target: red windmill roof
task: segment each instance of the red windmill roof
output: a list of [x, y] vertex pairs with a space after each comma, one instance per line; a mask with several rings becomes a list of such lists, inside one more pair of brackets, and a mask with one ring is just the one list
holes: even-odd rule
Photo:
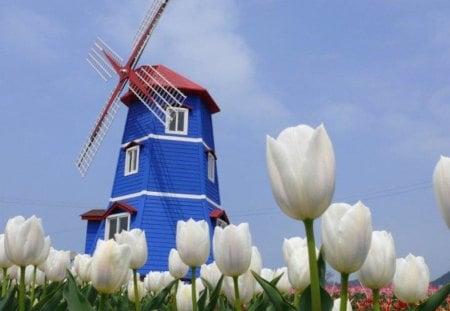
[[[212, 114], [220, 111], [220, 109], [214, 100], [210, 95], [206, 89], [192, 81], [186, 78], [172, 70], [162, 65], [153, 65], [151, 67], [158, 71], [162, 75], [171, 83], [177, 88], [181, 91], [186, 94], [194, 94], [199, 96], [203, 101]], [[137, 99], [134, 94], [129, 90], [121, 99], [124, 104], [129, 105]], [[138, 71], [142, 68], [147, 68], [150, 66], [142, 66], [134, 70]]]

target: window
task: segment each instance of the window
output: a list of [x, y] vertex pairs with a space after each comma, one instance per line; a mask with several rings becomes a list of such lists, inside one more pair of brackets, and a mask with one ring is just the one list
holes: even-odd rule
[[228, 224], [227, 222], [219, 218], [217, 218], [216, 221], [216, 226], [218, 226], [222, 228], [225, 228]]
[[139, 145], [137, 145], [126, 149], [125, 162], [125, 166], [124, 175], [130, 175], [138, 172], [139, 164]]
[[115, 234], [120, 232], [124, 230], [129, 230], [130, 220], [130, 214], [128, 213], [121, 213], [117, 214], [113, 214], [107, 217], [106, 220], [105, 236], [105, 240], [113, 239]]
[[208, 179], [212, 182], [216, 181], [215, 180], [215, 157], [213, 153], [212, 152], [208, 152]]
[[171, 118], [167, 118], [166, 125], [166, 133], [168, 133], [181, 134], [186, 135], [188, 131], [188, 112], [189, 112], [187, 108], [173, 107], [168, 107], [167, 110], [168, 114]]

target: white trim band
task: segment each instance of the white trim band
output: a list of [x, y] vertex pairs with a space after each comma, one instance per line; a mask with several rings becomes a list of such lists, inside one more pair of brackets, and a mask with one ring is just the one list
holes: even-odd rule
[[123, 200], [134, 198], [144, 195], [150, 196], [165, 197], [175, 198], [188, 199], [201, 200], [205, 200], [209, 203], [215, 207], [219, 209], [222, 209], [220, 205], [215, 202], [204, 194], [197, 195], [195, 194], [170, 193], [166, 192], [159, 192], [143, 190], [139, 192], [126, 195], [110, 198], [110, 202], [122, 201]]
[[[172, 141], [188, 142], [197, 143], [201, 143], [208, 149], [212, 149], [204, 142], [202, 138], [182, 137], [178, 136], [162, 135], [152, 134], [152, 133], [148, 135], [134, 140], [133, 141], [138, 143], [149, 139], [167, 140]], [[125, 148], [131, 141], [121, 145], [122, 148]]]

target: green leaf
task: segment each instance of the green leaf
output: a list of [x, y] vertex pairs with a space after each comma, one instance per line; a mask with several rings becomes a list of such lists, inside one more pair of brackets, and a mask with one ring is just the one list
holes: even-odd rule
[[213, 311], [218, 303], [219, 297], [220, 297], [221, 289], [224, 277], [224, 275], [222, 275], [213, 291], [211, 292], [209, 302], [205, 309], [205, 311]]
[[261, 277], [256, 273], [253, 271], [251, 271], [256, 280], [261, 286], [263, 288], [264, 292], [268, 297], [270, 301], [273, 306], [277, 307], [277, 310], [294, 310], [296, 309], [285, 300], [285, 299], [275, 286], [266, 280]]
[[200, 296], [197, 301], [198, 310], [200, 311], [204, 311], [205, 309], [206, 302], [208, 295], [208, 289], [206, 288], [201, 292]]
[[319, 273], [319, 282], [321, 287], [325, 287], [326, 283], [326, 268], [325, 253], [323, 245], [320, 250], [318, 259], [317, 261]]
[[48, 286], [44, 296], [44, 292], [40, 293], [39, 300], [38, 304], [33, 305], [32, 310], [35, 311], [40, 311], [49, 310], [53, 311], [60, 305], [62, 298], [62, 292], [64, 285], [64, 283], [60, 282], [55, 282], [51, 285], [53, 286]]
[[450, 293], [450, 283], [448, 283], [441, 288], [421, 304], [420, 304], [416, 310], [423, 311], [432, 311], [437, 309], [447, 297]]
[[69, 273], [67, 273], [67, 285], [63, 291], [63, 296], [67, 303], [67, 310], [72, 311], [94, 311], [94, 308], [90, 304], [86, 297], [81, 294], [72, 275]]
[[[311, 285], [309, 285], [303, 292], [300, 298], [298, 310], [303, 311], [308, 311], [312, 310], [311, 295]], [[321, 307], [323, 311], [328, 311], [332, 310], [333, 306], [333, 300], [326, 290], [322, 287], [320, 287], [321, 303]]]
[[174, 280], [167, 286], [155, 297], [149, 302], [147, 304], [143, 305], [142, 310], [144, 311], [157, 309], [161, 309], [167, 297], [170, 293], [172, 288], [178, 281], [179, 280]]
[[15, 310], [15, 309], [17, 306], [17, 301], [15, 298], [17, 287], [15, 286], [13, 287], [12, 287], [0, 301], [0, 309], [1, 311], [5, 310]]

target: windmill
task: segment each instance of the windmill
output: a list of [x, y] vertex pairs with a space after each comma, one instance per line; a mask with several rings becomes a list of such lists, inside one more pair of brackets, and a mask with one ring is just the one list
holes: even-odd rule
[[162, 75], [156, 70], [150, 67], [139, 72], [134, 71], [141, 56], [155, 27], [168, 3], [170, 0], [156, 0], [146, 15], [135, 37], [131, 54], [128, 60], [122, 65], [123, 59], [106, 44], [102, 39], [98, 38], [95, 42], [93, 47], [88, 55], [87, 61], [102, 78], [106, 81], [112, 77], [114, 72], [118, 75], [119, 79], [118, 83], [112, 91], [103, 108], [82, 149], [76, 162], [76, 165], [82, 175], [85, 176], [95, 156], [115, 117], [119, 107], [120, 95], [129, 81], [129, 88], [137, 97], [162, 124], [166, 124], [166, 119], [171, 117], [168, 113], [164, 106], [181, 106], [186, 96], [176, 88]]
[[[162, 271], [167, 269], [167, 260], [170, 250], [175, 247], [176, 224], [179, 219], [186, 220], [190, 218], [207, 221], [210, 227], [211, 237], [215, 226], [226, 226], [229, 222], [226, 212], [221, 208], [212, 123], [212, 114], [221, 111], [206, 89], [168, 68], [162, 65], [144, 66], [136, 67], [150, 36], [169, 1], [170, 0], [155, 0], [145, 17], [134, 40], [133, 49], [129, 58], [125, 63], [102, 39], [97, 38], [87, 60], [101, 77], [107, 81], [116, 73], [120, 80], [113, 90], [88, 137], [75, 164], [84, 177], [119, 108], [120, 101], [128, 107], [127, 117], [119, 153], [111, 196], [106, 209], [93, 209], [81, 215], [82, 219], [87, 221], [85, 252], [92, 254], [98, 239], [109, 239], [122, 230], [138, 228], [145, 230], [150, 254], [147, 262], [139, 271], [142, 275], [151, 270]], [[127, 85], [129, 89], [121, 95]]]

